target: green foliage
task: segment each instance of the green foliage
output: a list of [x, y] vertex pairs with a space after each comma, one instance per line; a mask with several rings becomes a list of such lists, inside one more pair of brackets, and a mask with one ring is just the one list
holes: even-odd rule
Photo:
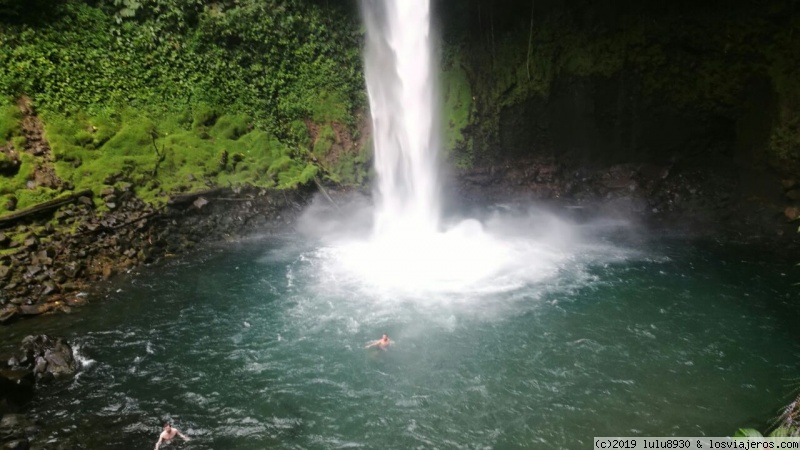
[[[760, 439], [764, 439], [765, 437], [762, 433], [755, 429], [751, 428], [739, 428], [733, 436], [734, 439], [739, 438]], [[766, 438], [781, 438], [794, 436], [792, 429], [784, 426], [780, 426], [772, 430]]]
[[[22, 94], [30, 96], [45, 125], [45, 135], [51, 147], [57, 176], [79, 189], [90, 188], [99, 191], [107, 178], [120, 175], [134, 182], [137, 195], [151, 202], [163, 201], [165, 193], [244, 183], [267, 187], [289, 187], [312, 180], [319, 169], [304, 160], [311, 145], [305, 120], [352, 125], [352, 112], [364, 104], [358, 17], [312, 2], [297, 0], [225, 0], [213, 3], [203, 0], [65, 0], [47, 5], [53, 20], [41, 21], [14, 20], [0, 27], [0, 98], [9, 100], [0, 103], [0, 142], [11, 138], [16, 148], [25, 146], [24, 137], [19, 136], [20, 112], [11, 102]], [[18, 174], [0, 179], [0, 194], [22, 191], [42, 160], [23, 154]], [[41, 188], [21, 194], [19, 206], [55, 195]]]
[[244, 115], [223, 115], [215, 122], [213, 127], [209, 130], [209, 134], [213, 137], [219, 139], [226, 139], [235, 140], [246, 133], [249, 127], [248, 117]]
[[353, 151], [344, 153], [336, 160], [332, 166], [325, 167], [329, 174], [329, 178], [336, 182], [346, 185], [360, 185], [366, 182], [368, 177], [367, 170], [367, 164], [369, 152], [365, 151], [358, 152]]
[[11, 139], [13, 148], [18, 152], [22, 152], [24, 150], [27, 143], [27, 138], [24, 136], [15, 136]]
[[343, 97], [341, 92], [335, 92], [321, 91], [316, 99], [306, 99], [311, 105], [311, 119], [318, 123], [335, 121], [340, 122], [348, 122], [350, 118], [349, 110], [347, 109], [348, 103]]
[[0, 95], [17, 96], [24, 92], [45, 110], [59, 112], [85, 111], [93, 114], [105, 108], [127, 105], [154, 113], [185, 111], [187, 103], [194, 111], [194, 126], [210, 126], [213, 118], [225, 111], [236, 111], [251, 118], [254, 125], [271, 130], [280, 136], [286, 136], [291, 120], [314, 117], [347, 122], [354, 108], [363, 104], [359, 32], [355, 20], [332, 8], [323, 10], [320, 6], [298, 0], [246, 0], [211, 3], [199, 0], [120, 0], [100, 2], [98, 8], [77, 0], [70, 0], [53, 6], [61, 19], [35, 28], [24, 24], [10, 25], [0, 32]]
[[336, 141], [336, 133], [330, 124], [325, 124], [320, 130], [314, 145], [313, 152], [316, 157], [323, 158], [327, 156], [331, 148]]
[[[789, 177], [800, 169], [800, 134], [798, 130], [800, 79], [797, 62], [800, 57], [800, 44], [793, 32], [800, 26], [800, 15], [785, 2], [771, 2], [769, 8], [747, 8], [748, 13], [715, 11], [706, 18], [701, 7], [696, 18], [680, 14], [622, 10], [611, 19], [593, 19], [592, 15], [607, 10], [605, 6], [591, 7], [580, 14], [567, 10], [530, 17], [526, 14], [509, 20], [501, 27], [477, 29], [465, 34], [451, 33], [443, 51], [447, 60], [464, 69], [474, 98], [467, 139], [473, 138], [475, 146], [485, 152], [498, 147], [501, 112], [530, 99], [547, 100], [556, 79], [569, 81], [571, 77], [603, 79], [618, 76], [626, 91], [632, 92], [650, 110], [685, 111], [689, 114], [715, 115], [737, 120], [747, 105], [746, 90], [753, 80], [767, 79], [772, 81], [779, 103], [768, 151], [768, 160]], [[471, 160], [468, 149], [474, 145], [452, 146], [452, 135], [448, 135], [446, 147], [459, 149], [451, 158], [457, 163]], [[445, 72], [442, 86], [446, 90], [461, 83]], [[445, 98], [445, 118], [450, 122], [454, 110]], [[785, 17], [780, 24], [769, 19], [770, 15]], [[464, 7], [476, 17], [481, 12]]]
[[296, 142], [300, 148], [309, 148], [311, 144], [309, 132], [307, 127], [304, 121], [300, 120], [295, 120], [290, 123], [289, 128], [289, 135], [288, 137], [291, 142]]
[[764, 436], [757, 430], [750, 428], [741, 428], [736, 431], [733, 437], [736, 438], [760, 438]]
[[468, 126], [472, 107], [472, 91], [467, 76], [457, 60], [450, 63], [448, 67], [442, 72], [443, 117], [444, 121], [443, 125], [445, 138], [444, 149], [459, 167], [471, 167], [471, 155], [467, 149], [472, 147], [465, 140], [463, 133], [464, 128]]
[[206, 103], [201, 103], [195, 106], [193, 114], [192, 128], [199, 129], [197, 128], [210, 126], [214, 124], [217, 118], [218, 114], [214, 108]]

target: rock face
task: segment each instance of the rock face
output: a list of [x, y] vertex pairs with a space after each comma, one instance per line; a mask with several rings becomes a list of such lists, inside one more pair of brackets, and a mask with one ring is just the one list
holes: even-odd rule
[[78, 292], [87, 288], [90, 283], [108, 279], [116, 274], [125, 273], [140, 265], [156, 263], [167, 257], [183, 253], [203, 241], [227, 239], [255, 232], [270, 232], [288, 228], [311, 196], [311, 190], [275, 191], [253, 188], [218, 188], [195, 194], [186, 194], [171, 198], [167, 206], [159, 208], [146, 204], [134, 195], [125, 178], [109, 180], [117, 184], [104, 190], [106, 203], [112, 197], [116, 207], [102, 215], [97, 214], [90, 199], [65, 205], [53, 213], [50, 227], [39, 226], [36, 222], [23, 223], [1, 230], [0, 248], [12, 250], [0, 255], [0, 325], [22, 317], [54, 312], [68, 312], [86, 302]]
[[574, 214], [585, 216], [600, 215], [624, 218], [677, 231], [708, 233], [724, 232], [739, 236], [787, 241], [786, 244], [798, 245], [795, 239], [797, 224], [789, 222], [800, 218], [800, 210], [796, 207], [782, 208], [779, 202], [782, 194], [781, 186], [777, 185], [763, 189], [760, 195], [749, 194], [741, 186], [742, 175], [735, 166], [715, 163], [714, 171], [704, 167], [671, 163], [632, 163], [608, 165], [571, 165], [552, 157], [541, 157], [476, 168], [460, 172], [446, 188], [449, 198], [458, 199], [460, 208], [499, 203], [535, 203], [566, 207]]

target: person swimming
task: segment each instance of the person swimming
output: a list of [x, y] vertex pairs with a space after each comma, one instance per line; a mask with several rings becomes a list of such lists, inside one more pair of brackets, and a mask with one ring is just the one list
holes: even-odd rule
[[181, 433], [175, 428], [171, 427], [171, 425], [168, 421], [164, 426], [164, 428], [155, 446], [155, 450], [159, 450], [160, 446], [164, 443], [170, 442], [174, 439], [176, 435], [187, 441], [191, 440]]
[[381, 349], [385, 349], [394, 342], [389, 339], [387, 334], [383, 334], [383, 336], [378, 340], [372, 342], [365, 347], [366, 348], [377, 347]]

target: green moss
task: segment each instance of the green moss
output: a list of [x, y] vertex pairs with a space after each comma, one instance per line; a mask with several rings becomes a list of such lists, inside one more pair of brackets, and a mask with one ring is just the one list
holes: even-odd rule
[[17, 190], [15, 195], [16, 195], [18, 201], [17, 206], [17, 210], [23, 209], [43, 202], [57, 198], [59, 195], [59, 191], [47, 188], [39, 188], [35, 189], [27, 189]]
[[276, 175], [282, 172], [289, 170], [292, 166], [294, 162], [289, 156], [281, 156], [271, 163], [268, 169], [268, 173]]
[[354, 186], [361, 185], [367, 181], [368, 168], [366, 164], [369, 158], [369, 152], [365, 150], [358, 152], [343, 152], [331, 167], [326, 167], [329, 175], [328, 178], [344, 185], [350, 185]]
[[247, 132], [249, 125], [247, 116], [239, 114], [235, 115], [227, 114], [219, 117], [209, 131], [209, 135], [217, 139], [223, 139], [236, 140]]
[[[54, 156], [56, 173], [63, 180], [71, 182], [77, 189], [92, 189], [98, 194], [107, 178], [121, 176], [134, 183], [134, 188], [139, 198], [152, 203], [164, 202], [163, 194], [205, 189], [210, 185], [223, 186], [245, 184], [266, 187], [287, 187], [310, 181], [316, 173], [303, 161], [295, 160], [296, 147], [288, 146], [272, 134], [262, 130], [250, 130], [246, 117], [242, 115], [221, 115], [209, 131], [214, 135], [214, 139], [205, 139], [194, 130], [185, 128], [185, 116], [179, 113], [151, 117], [145, 112], [128, 108], [123, 110], [111, 110], [95, 116], [52, 114], [45, 115], [45, 132]], [[25, 183], [33, 176], [34, 158], [23, 152], [21, 170], [15, 177], [1, 180], [0, 192], [12, 193], [26, 188]], [[48, 191], [26, 193], [25, 202], [52, 196]], [[221, 154], [228, 154], [226, 164], [220, 165]]]
[[73, 139], [79, 146], [86, 147], [90, 145], [94, 148], [94, 137], [92, 133], [86, 130], [78, 130], [73, 137]]
[[319, 158], [325, 158], [333, 145], [336, 141], [336, 134], [330, 123], [327, 123], [321, 127], [318, 135], [314, 143], [313, 152], [314, 155]]
[[454, 64], [450, 69], [443, 72], [442, 77], [444, 131], [445, 140], [443, 149], [452, 158], [457, 160], [463, 157], [463, 150], [466, 146], [463, 130], [469, 123], [472, 105], [472, 91], [466, 74], [459, 64]]
[[16, 192], [27, 189], [27, 182], [33, 179], [36, 160], [33, 156], [27, 153], [20, 153], [20, 165], [19, 170], [13, 177], [0, 177], [0, 195], [16, 194]]
[[20, 128], [22, 119], [22, 115], [18, 107], [12, 104], [4, 104], [0, 103], [0, 141], [5, 141], [20, 133]]
[[192, 128], [197, 129], [201, 127], [205, 127], [212, 126], [215, 122], [218, 116], [217, 111], [212, 106], [202, 103], [195, 106], [192, 116], [193, 117]]
[[349, 120], [348, 105], [341, 93], [337, 92], [322, 91], [317, 94], [317, 98], [312, 102], [311, 119], [317, 123], [332, 122], [346, 122]]
[[301, 148], [309, 148], [311, 144], [308, 128], [303, 120], [295, 120], [290, 123], [289, 130], [289, 137], [292, 141], [297, 143]]
[[314, 179], [318, 172], [318, 167], [312, 164], [303, 165], [294, 161], [283, 169], [278, 175], [278, 188], [291, 188], [308, 183]]
[[27, 138], [24, 136], [14, 136], [12, 139], [12, 144], [14, 148], [17, 152], [23, 152], [27, 143]]

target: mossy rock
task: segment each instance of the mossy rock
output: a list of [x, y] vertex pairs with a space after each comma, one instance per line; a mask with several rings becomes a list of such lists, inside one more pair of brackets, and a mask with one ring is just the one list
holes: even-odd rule
[[24, 151], [27, 144], [27, 138], [24, 136], [15, 136], [11, 139], [13, 147], [16, 151], [20, 152]]
[[22, 118], [22, 114], [17, 106], [11, 104], [8, 104], [0, 106], [0, 141], [5, 141], [20, 133], [20, 130]]
[[7, 176], [12, 176], [16, 174], [19, 170], [20, 164], [19, 160], [16, 159], [3, 152], [0, 152], [0, 175]]
[[323, 158], [327, 156], [334, 143], [336, 142], [337, 138], [335, 131], [330, 123], [327, 123], [320, 128], [319, 133], [314, 143], [313, 152], [316, 157]]

